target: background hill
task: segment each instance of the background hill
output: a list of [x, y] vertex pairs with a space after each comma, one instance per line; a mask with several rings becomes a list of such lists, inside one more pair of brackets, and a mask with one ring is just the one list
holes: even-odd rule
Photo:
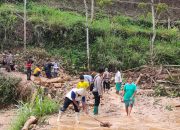
[[[105, 65], [106, 67], [113, 68], [120, 65], [122, 69], [126, 69], [139, 66], [146, 64], [149, 64], [149, 56], [150, 40], [152, 36], [152, 24], [151, 11], [149, 6], [141, 3], [139, 4], [133, 2], [143, 2], [141, 1], [131, 1], [132, 3], [123, 3], [117, 1], [109, 5], [103, 6], [103, 7], [96, 3], [95, 10], [95, 16], [93, 21], [90, 25], [90, 46], [91, 68], [95, 69], [100, 65]], [[28, 19], [27, 28], [27, 38], [28, 46], [32, 48], [37, 47], [45, 48], [49, 54], [64, 57], [65, 61], [69, 63], [68, 70], [84, 70], [86, 67], [86, 50], [85, 19], [83, 2], [79, 0], [74, 1], [72, 0], [50, 0], [52, 1], [44, 0], [29, 0], [27, 7], [27, 15]], [[155, 53], [153, 58], [156, 64], [180, 64], [180, 42], [179, 19], [178, 15], [180, 10], [178, 9], [180, 1], [161, 0], [157, 8], [164, 9], [159, 17], [162, 22], [157, 24], [157, 34], [155, 42]], [[23, 14], [23, 3], [13, 0], [5, 0], [1, 2], [0, 9], [0, 28], [1, 49], [17, 48], [21, 48], [23, 44], [23, 21], [21, 17]], [[167, 20], [168, 16], [172, 20], [170, 24], [170, 28], [168, 28]], [[89, 10], [90, 8], [90, 2], [89, 4]]]

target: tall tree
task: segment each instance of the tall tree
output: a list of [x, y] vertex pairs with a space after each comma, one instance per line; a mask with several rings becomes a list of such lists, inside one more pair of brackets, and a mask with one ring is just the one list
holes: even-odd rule
[[153, 57], [154, 55], [154, 43], [156, 36], [156, 29], [155, 16], [154, 2], [154, 0], [151, 0], [151, 4], [152, 18], [152, 22], [153, 26], [152, 29], [153, 35], [151, 39], [150, 46], [150, 56], [151, 64], [153, 67], [154, 63]]
[[84, 3], [86, 15], [86, 40], [87, 54], [87, 69], [90, 70], [90, 55], [89, 42], [89, 32], [88, 19], [88, 9], [87, 2], [88, 1], [84, 0]]
[[27, 16], [27, 8], [26, 10], [27, 4], [27, 0], [24, 0], [24, 20], [23, 18], [24, 24], [24, 51], [26, 51], [26, 43], [27, 45], [26, 38], [27, 40], [26, 35], [26, 30]]
[[9, 5], [7, 5], [3, 8], [2, 9], [1, 11], [0, 9], [0, 26], [3, 28], [4, 32], [4, 39], [2, 43], [1, 44], [1, 51], [3, 51], [4, 46], [8, 41], [8, 32], [12, 27], [17, 18], [13, 13], [13, 10], [10, 8], [13, 8]]
[[95, 4], [94, 0], [91, 0], [91, 23], [93, 21], [94, 15], [94, 8]]

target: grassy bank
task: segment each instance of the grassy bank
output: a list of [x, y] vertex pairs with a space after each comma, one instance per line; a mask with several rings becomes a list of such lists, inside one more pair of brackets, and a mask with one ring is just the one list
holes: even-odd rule
[[10, 130], [20, 130], [23, 126], [24, 124], [30, 116], [34, 116], [39, 119], [39, 123], [41, 119], [41, 118], [47, 115], [52, 114], [56, 112], [58, 112], [59, 104], [55, 101], [43, 95], [43, 93], [41, 89], [39, 89], [37, 93], [33, 93], [35, 94], [31, 97], [35, 96], [34, 97], [36, 98], [32, 98], [30, 102], [24, 103], [20, 102], [18, 106], [18, 109], [17, 116], [13, 121], [11, 125]]

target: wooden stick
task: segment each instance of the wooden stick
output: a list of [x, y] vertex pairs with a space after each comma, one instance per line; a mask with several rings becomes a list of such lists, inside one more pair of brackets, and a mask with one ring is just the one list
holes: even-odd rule
[[171, 79], [173, 80], [173, 78], [171, 74], [168, 70], [167, 68], [166, 70]]
[[176, 105], [175, 107], [180, 107], [180, 105]]
[[180, 85], [180, 83], [170, 82], [172, 81], [160, 80], [156, 80], [157, 83], [167, 83], [176, 85]]
[[105, 123], [89, 115], [88, 116], [90, 117], [102, 124], [103, 124]]
[[180, 67], [180, 65], [162, 65], [165, 67]]

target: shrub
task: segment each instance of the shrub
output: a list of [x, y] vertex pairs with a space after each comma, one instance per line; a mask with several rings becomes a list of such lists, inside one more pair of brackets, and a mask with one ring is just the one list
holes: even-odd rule
[[0, 89], [0, 104], [8, 105], [9, 104], [15, 102], [18, 97], [18, 95], [17, 88], [16, 90], [18, 84], [21, 80], [21, 79], [13, 77], [8, 77], [2, 74], [0, 74], [0, 84], [1, 82]]
[[40, 118], [46, 115], [51, 114], [58, 111], [59, 105], [58, 103], [53, 100], [48, 98], [49, 97], [44, 96], [42, 90], [40, 89], [38, 89], [38, 92], [36, 96], [35, 94], [35, 100], [27, 103], [24, 103], [20, 102], [18, 106], [18, 112], [17, 116], [13, 121], [11, 125], [10, 130], [20, 130], [23, 126], [26, 121], [30, 116], [34, 116], [38, 118]]

